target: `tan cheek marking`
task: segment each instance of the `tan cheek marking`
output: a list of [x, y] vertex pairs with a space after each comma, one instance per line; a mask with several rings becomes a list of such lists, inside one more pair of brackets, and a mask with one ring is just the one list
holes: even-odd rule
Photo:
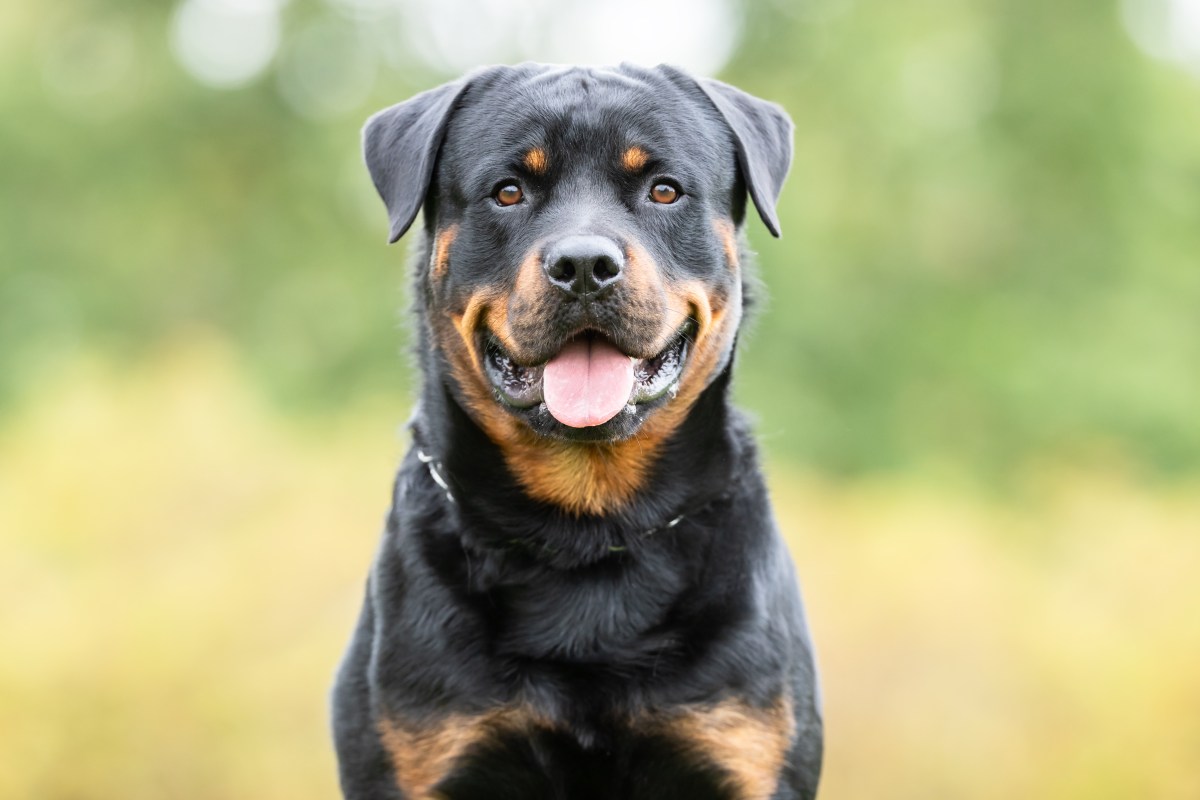
[[[656, 305], [661, 304], [664, 290], [661, 271], [651, 254], [635, 243], [628, 246], [626, 256], [625, 275], [626, 289], [638, 304], [652, 304]], [[667, 322], [677, 329], [684, 321], [680, 319]]]
[[647, 420], [640, 435], [644, 441], [657, 444], [670, 436], [683, 421], [700, 395], [713, 379], [716, 370], [732, 343], [741, 315], [740, 285], [735, 283], [730, 297], [722, 298], [708, 294], [707, 287], [698, 281], [684, 285], [669, 293], [670, 318], [675, 319], [690, 315], [697, 321], [697, 328], [691, 347], [691, 351], [678, 393], [674, 399]]
[[622, 156], [622, 165], [628, 172], [637, 172], [643, 170], [649, 159], [649, 155], [645, 150], [638, 146], [631, 146], [625, 150]]
[[543, 148], [538, 147], [532, 149], [526, 153], [523, 162], [529, 171], [540, 176], [548, 170], [548, 156], [546, 152]]
[[548, 295], [556, 291], [545, 277], [540, 249], [534, 246], [525, 256], [518, 268], [515, 282], [511, 295], [511, 308], [516, 310], [516, 317], [510, 321], [508, 312], [504, 314], [503, 327], [497, 328], [489, 318], [489, 325], [512, 351], [515, 345], [511, 330], [512, 326], [527, 330], [531, 327], [535, 327], [537, 320], [521, 319], [522, 316], [533, 315], [548, 302]]
[[514, 289], [514, 294], [522, 298], [531, 299], [535, 297], [546, 289], [548, 282], [545, 278], [539, 249], [535, 248], [528, 252], [518, 268], [517, 277]]
[[[572, 513], [600, 515], [614, 511], [627, 503], [643, 486], [656, 457], [656, 448], [637, 437], [629, 441], [606, 444], [579, 444], [538, 439], [531, 432], [509, 440], [506, 452], [506, 462], [522, 486], [532, 497], [561, 507]], [[626, 289], [636, 306], [661, 310], [663, 292], [659, 273], [650, 256], [643, 248], [631, 247], [626, 256]], [[536, 294], [546, 283], [542, 280], [540, 263], [531, 260], [521, 267], [517, 283], [517, 295]], [[683, 322], [681, 316], [666, 324], [673, 332]]]
[[[563, 508], [571, 513], [600, 515], [612, 511], [628, 502], [641, 487], [654, 456], [641, 445], [627, 442], [610, 445], [580, 444], [542, 439], [504, 413], [506, 424], [490, 424], [489, 436], [501, 447], [506, 463], [519, 483], [531, 497]], [[545, 293], [555, 291], [544, 278], [540, 254], [536, 248], [529, 253], [520, 266], [512, 296], [524, 308], [535, 308], [545, 301]], [[494, 306], [486, 314], [487, 326], [506, 341], [511, 342], [511, 324], [520, 324], [515, 320], [510, 321], [505, 309]], [[651, 276], [636, 268], [631, 271], [630, 280], [652, 284]]]
[[713, 221], [713, 226], [723, 246], [727, 264], [730, 270], [736, 272], [739, 267], [739, 258], [734, 226], [731, 221], [716, 217]]
[[435, 280], [441, 280], [447, 272], [449, 267], [450, 248], [456, 237], [459, 228], [455, 223], [438, 232], [431, 259], [430, 271], [431, 277]]
[[498, 297], [496, 293], [485, 290], [481, 290], [470, 297], [461, 314], [451, 316], [451, 320], [458, 333], [464, 348], [473, 356], [477, 354], [476, 333], [479, 329], [480, 322], [491, 305], [497, 301]]
[[[574, 514], [605, 514], [627, 503], [642, 486], [654, 456], [643, 446], [626, 442], [609, 445], [596, 445], [544, 440], [521, 425], [504, 426], [492, 425], [489, 435], [501, 448], [508, 466], [520, 484], [531, 497], [559, 506]], [[519, 268], [512, 296], [524, 308], [535, 309], [545, 301], [545, 293], [554, 291], [543, 275], [540, 253], [535, 248], [525, 258]], [[511, 324], [519, 325], [519, 321], [510, 319], [503, 309], [493, 307], [486, 313], [487, 326], [504, 340], [511, 341]], [[639, 292], [655, 288], [656, 275], [644, 263], [631, 266], [627, 277], [631, 290]]]
[[795, 735], [795, 722], [791, 698], [783, 695], [776, 703], [765, 709], [755, 708], [738, 701], [724, 701], [713, 706], [697, 706], [668, 711], [641, 721], [650, 731], [682, 742], [686, 748], [697, 756], [713, 763], [726, 773], [729, 787], [739, 800], [769, 800], [776, 791], [778, 780]]
[[451, 773], [456, 763], [468, 750], [492, 737], [511, 731], [525, 731], [547, 723], [527, 708], [503, 708], [477, 716], [454, 714], [431, 724], [416, 726], [389, 719], [380, 720], [377, 727], [385, 749], [391, 758], [396, 781], [406, 797], [412, 800], [433, 800], [439, 796], [432, 790]]
[[640, 433], [631, 440], [608, 444], [581, 444], [541, 440], [523, 427], [500, 443], [508, 465], [524, 489], [534, 498], [562, 507], [572, 513], [600, 515], [614, 511], [629, 502], [644, 485], [658, 457], [660, 444], [676, 430], [709, 382], [730, 343], [740, 317], [740, 294], [733, 299], [712, 297], [703, 283], [694, 282], [670, 291], [664, 290], [661, 274], [648, 252], [634, 245], [627, 252], [627, 289], [637, 299], [634, 304], [652, 307], [663, 322], [660, 348], [665, 346], [689, 315], [697, 320], [698, 330], [678, 395], [649, 418]]
[[644, 485], [657, 458], [660, 444], [675, 431], [712, 377], [712, 373], [732, 339], [740, 314], [740, 295], [730, 298], [713, 297], [700, 281], [666, 290], [651, 254], [634, 245], [627, 254], [627, 287], [637, 306], [652, 310], [664, 323], [660, 347], [664, 347], [688, 316], [696, 317], [698, 329], [678, 396], [649, 418], [639, 435], [628, 441], [606, 444], [582, 444], [542, 439], [498, 405], [488, 379], [482, 374], [476, 336], [482, 324], [511, 346], [513, 340], [508, 304], [514, 297], [534, 308], [549, 289], [542, 275], [540, 258], [536, 249], [523, 259], [512, 292], [497, 288], [481, 291], [470, 297], [461, 313], [440, 318], [443, 327], [448, 319], [450, 326], [440, 338], [446, 351], [452, 375], [461, 390], [469, 413], [500, 450], [516, 480], [531, 497], [560, 507], [574, 514], [607, 514], [627, 504]]
[[461, 391], [468, 410], [487, 435], [499, 444], [513, 435], [518, 425], [517, 421], [509, 416], [498, 406], [486, 377], [482, 374], [476, 334], [480, 328], [480, 323], [492, 308], [503, 306], [503, 294], [493, 289], [481, 291], [470, 297], [461, 313], [445, 315], [434, 319], [435, 332], [449, 363], [451, 374]]

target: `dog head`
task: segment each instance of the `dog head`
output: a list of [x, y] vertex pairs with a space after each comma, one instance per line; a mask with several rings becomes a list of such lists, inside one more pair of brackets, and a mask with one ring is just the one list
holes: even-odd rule
[[488, 68], [373, 115], [363, 132], [366, 163], [390, 214], [392, 242], [404, 234], [424, 205], [429, 257], [419, 268], [419, 302], [449, 390], [471, 418], [499, 445], [548, 441], [616, 444], [636, 436], [643, 446], [667, 438], [730, 359], [742, 309], [741, 228], [748, 194], [771, 233], [780, 232], [774, 205], [791, 162], [791, 122], [781, 108], [717, 81], [697, 80], [672, 67], [598, 69], [526, 65]]

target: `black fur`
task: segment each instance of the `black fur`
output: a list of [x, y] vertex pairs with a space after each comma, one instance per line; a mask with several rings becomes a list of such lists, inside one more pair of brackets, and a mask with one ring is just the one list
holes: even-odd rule
[[[775, 204], [791, 157], [791, 123], [781, 109], [716, 81], [698, 81], [673, 68], [601, 70], [526, 65], [486, 69], [374, 115], [363, 134], [367, 165], [390, 214], [393, 241], [406, 231], [423, 203], [426, 240], [415, 271], [422, 392], [412, 424], [414, 446], [399, 469], [386, 531], [369, 579], [365, 606], [335, 686], [333, 719], [343, 791], [348, 800], [405, 800], [378, 730], [381, 720], [400, 719], [419, 724], [521, 703], [553, 723], [527, 734], [504, 731], [469, 748], [438, 783], [436, 796], [449, 799], [741, 798], [717, 763], [660, 731], [626, 724], [639, 714], [734, 700], [756, 710], [790, 696], [797, 725], [773, 798], [814, 798], [821, 756], [821, 722], [812, 650], [790, 558], [775, 527], [751, 436], [729, 401], [732, 343], [688, 414], [665, 442], [635, 497], [605, 514], [578, 514], [530, 496], [473, 415], [434, 330], [443, 295], [429, 287], [434, 233], [452, 221], [458, 228], [449, 280], [455, 290], [502, 282], [536, 241], [585, 219], [598, 230], [635, 230], [669, 278], [719, 282], [729, 273], [711, 219], [727, 219], [741, 229], [747, 191], [769, 229], [779, 235]], [[575, 327], [594, 325], [632, 353], [641, 342], [632, 332], [626, 348], [619, 308], [563, 306], [546, 318], [538, 360], [553, 354]], [[498, 210], [488, 198], [497, 181], [518, 173], [513, 154], [548, 140], [552, 157], [545, 175], [521, 175], [531, 198], [527, 208]], [[660, 160], [642, 178], [615, 172], [602, 155], [634, 141], [646, 143]], [[689, 202], [669, 209], [642, 207], [646, 181], [667, 172], [685, 185]], [[662, 402], [600, 427], [594, 436], [615, 441], [635, 436]], [[538, 408], [515, 415], [547, 440], [571, 435]], [[432, 471], [417, 451], [438, 459]]]

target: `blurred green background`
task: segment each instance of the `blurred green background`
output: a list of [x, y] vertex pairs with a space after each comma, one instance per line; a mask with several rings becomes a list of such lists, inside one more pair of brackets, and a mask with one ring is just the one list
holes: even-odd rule
[[386, 247], [386, 217], [360, 162], [357, 131], [368, 113], [484, 62], [672, 60], [782, 103], [797, 121], [796, 160], [780, 205], [783, 241], [750, 226], [768, 296], [740, 350], [738, 397], [757, 417], [780, 518], [799, 564], [824, 671], [829, 735], [825, 798], [1200, 798], [1200, 119], [1199, 0], [906, 0], [611, 2], [572, 0], [184, 0], [174, 3], [25, 0], [0, 8], [0, 753], [0, 797], [75, 800], [98, 798], [328, 798], [336, 795], [324, 695], [352, 621], [386, 504], [414, 379], [407, 350], [405, 246]]

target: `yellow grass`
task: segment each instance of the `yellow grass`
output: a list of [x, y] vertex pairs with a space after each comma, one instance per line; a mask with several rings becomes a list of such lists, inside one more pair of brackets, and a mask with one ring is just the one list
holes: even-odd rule
[[[254, 400], [226, 350], [198, 340], [168, 349], [159, 361], [133, 370], [86, 360], [34, 390], [0, 435], [0, 797], [45, 800], [262, 800], [336, 797], [334, 764], [326, 728], [328, 684], [359, 605], [361, 586], [388, 502], [391, 471], [403, 448], [401, 403], [355, 409], [304, 430], [280, 421]], [[823, 799], [1197, 798], [1200, 793], [1200, 500], [1182, 491], [1152, 490], [1105, 476], [1047, 481], [1036, 501], [1011, 508], [932, 485], [835, 485], [772, 467], [776, 509], [799, 562], [825, 683], [828, 753]]]

